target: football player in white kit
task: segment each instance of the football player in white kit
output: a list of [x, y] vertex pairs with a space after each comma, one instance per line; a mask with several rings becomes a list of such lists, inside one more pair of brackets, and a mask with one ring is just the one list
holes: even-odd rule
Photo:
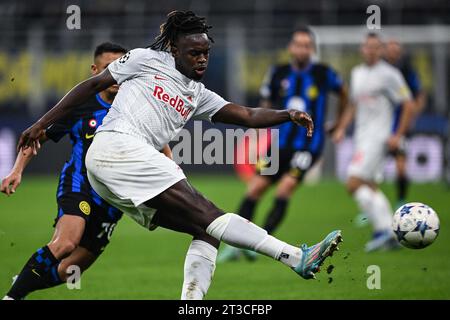
[[[374, 230], [373, 239], [366, 244], [366, 251], [368, 252], [380, 249], [389, 249], [397, 246], [391, 228], [393, 211], [387, 198], [378, 187], [377, 182], [382, 174], [383, 166], [387, 151], [397, 149], [407, 129], [411, 116], [413, 106], [409, 89], [400, 71], [381, 59], [383, 46], [382, 42], [377, 34], [369, 33], [360, 49], [365, 62], [353, 68], [351, 73], [350, 94], [351, 108], [349, 108], [341, 127], [334, 132], [334, 141], [340, 141], [343, 137], [346, 129], [355, 115], [354, 144], [354, 152], [348, 171], [347, 189], [353, 196], [361, 210], [367, 214]], [[403, 110], [399, 125], [396, 132], [391, 132], [395, 109], [397, 105], [401, 105]]]
[[252, 250], [271, 257], [290, 267], [299, 275], [306, 279], [314, 278], [324, 260], [333, 253], [341, 239], [341, 230], [333, 231], [316, 245], [296, 247], [272, 237], [263, 229], [236, 214], [223, 212], [190, 185], [180, 167], [158, 151], [174, 137], [190, 118], [241, 125], [249, 127], [267, 127], [290, 121], [307, 128], [309, 137], [313, 133], [313, 122], [308, 114], [295, 110], [276, 110], [244, 107], [228, 102], [215, 93], [206, 89], [200, 81], [207, 68], [211, 39], [208, 35], [209, 27], [204, 19], [189, 11], [174, 11], [169, 14], [166, 22], [162, 25], [160, 34], [149, 48], [132, 50], [122, 57], [110, 64], [104, 72], [77, 85], [51, 110], [22, 134], [17, 149], [32, 147], [35, 153], [39, 148], [38, 137], [43, 129], [64, 116], [70, 116], [70, 111], [90, 96], [116, 83], [120, 84], [120, 89], [108, 114], [97, 132], [86, 156], [86, 165], [90, 183], [98, 194], [146, 228], [156, 225], [173, 230], [190, 234], [194, 237], [185, 259], [182, 299], [202, 299], [208, 290], [215, 267], [215, 262], [220, 241], [236, 246]]

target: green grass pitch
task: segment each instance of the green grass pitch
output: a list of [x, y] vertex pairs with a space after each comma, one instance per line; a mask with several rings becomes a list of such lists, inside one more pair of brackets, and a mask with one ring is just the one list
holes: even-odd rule
[[[409, 200], [423, 202], [433, 207], [439, 214], [441, 221], [441, 232], [435, 243], [424, 250], [403, 249], [395, 252], [364, 253], [363, 246], [370, 236], [370, 228], [356, 229], [351, 222], [357, 213], [357, 208], [340, 182], [326, 180], [316, 185], [304, 186], [297, 191], [290, 205], [288, 215], [275, 236], [293, 244], [318, 242], [332, 229], [342, 229], [344, 241], [339, 252], [326, 262], [317, 280], [304, 280], [280, 263], [262, 256], [254, 263], [242, 261], [217, 265], [215, 275], [206, 299], [450, 299], [450, 235], [447, 231], [450, 220], [449, 213], [449, 192], [443, 184], [412, 185]], [[96, 263], [86, 272], [81, 281], [81, 290], [70, 290], [63, 286], [31, 294], [27, 299], [179, 299], [182, 282], [184, 256], [190, 242], [189, 236], [161, 229], [149, 233], [125, 215], [116, 228], [110, 245]], [[4, 294], [10, 286], [12, 276], [19, 272], [24, 263], [35, 250], [49, 241], [53, 231], [52, 225], [56, 210], [55, 194], [57, 181], [55, 177], [25, 177], [16, 194], [9, 198], [2, 194], [0, 198], [0, 294]], [[225, 211], [234, 212], [245, 189], [245, 185], [232, 176], [194, 176], [190, 179], [192, 184]], [[366, 268], [371, 265], [378, 265], [381, 270], [381, 289], [369, 290], [366, 285], [369, 275]], [[261, 221], [271, 204], [272, 190], [257, 207], [257, 223]], [[393, 185], [385, 184], [383, 188], [392, 201], [394, 194]], [[335, 268], [330, 275], [325, 270], [331, 263]]]

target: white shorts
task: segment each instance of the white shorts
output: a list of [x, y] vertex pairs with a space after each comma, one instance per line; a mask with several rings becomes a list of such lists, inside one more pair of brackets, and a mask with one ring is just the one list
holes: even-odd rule
[[86, 155], [86, 165], [89, 182], [93, 188], [103, 199], [129, 216], [146, 228], [151, 228], [151, 221], [156, 210], [145, 206], [144, 203], [158, 195], [179, 181], [186, 178], [181, 168], [172, 160], [142, 140], [133, 136], [117, 132], [103, 131], [96, 134], [92, 143]]
[[348, 169], [347, 174], [348, 177], [356, 177], [366, 181], [379, 183], [383, 179], [384, 163], [386, 156], [387, 148], [386, 141], [367, 141], [367, 143], [361, 143], [355, 146], [351, 162]]

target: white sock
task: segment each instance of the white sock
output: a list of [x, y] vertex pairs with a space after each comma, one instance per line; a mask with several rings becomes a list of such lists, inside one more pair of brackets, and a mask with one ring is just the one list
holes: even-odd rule
[[[369, 219], [373, 226], [375, 232], [381, 231], [385, 231], [386, 229], [390, 229], [391, 218], [387, 218], [386, 213], [390, 216], [390, 210], [386, 208], [386, 202], [387, 200], [384, 196], [380, 191], [376, 192], [366, 185], [362, 185], [354, 192], [353, 196], [359, 206], [361, 210], [367, 214]], [[387, 203], [387, 207], [389, 207], [389, 203]]]
[[184, 279], [181, 297], [181, 300], [202, 300], [206, 294], [210, 285], [214, 273], [217, 254], [217, 249], [213, 246], [206, 242], [201, 240], [193, 240], [187, 252], [184, 267]]
[[393, 211], [389, 201], [384, 194], [379, 188], [375, 193], [374, 205], [375, 211], [376, 209], [376, 214], [379, 220], [378, 225], [379, 223], [379, 229], [382, 230], [391, 230], [392, 228], [392, 223]]
[[7, 296], [4, 296], [2, 300], [14, 300], [14, 299], [6, 295]]
[[367, 214], [370, 220], [372, 221], [372, 208], [373, 204], [372, 204], [374, 196], [374, 192], [369, 186], [365, 185], [361, 185], [353, 194], [353, 198], [357, 203], [359, 207], [360, 211], [361, 211]]
[[230, 245], [242, 248], [249, 249], [273, 258], [291, 267], [297, 266], [301, 260], [302, 252], [299, 248], [288, 244], [275, 238], [275, 237], [268, 235], [267, 231], [263, 229], [251, 222], [233, 213], [226, 213], [215, 220], [207, 227], [206, 232], [215, 238]]

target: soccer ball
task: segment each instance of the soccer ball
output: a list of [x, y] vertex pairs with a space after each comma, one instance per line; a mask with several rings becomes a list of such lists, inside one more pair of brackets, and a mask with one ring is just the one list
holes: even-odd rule
[[408, 203], [398, 208], [393, 217], [393, 230], [396, 235], [398, 240], [403, 246], [414, 249], [422, 249], [432, 244], [438, 235], [440, 226], [439, 219], [435, 211], [430, 207], [421, 203], [415, 202], [413, 203]]

